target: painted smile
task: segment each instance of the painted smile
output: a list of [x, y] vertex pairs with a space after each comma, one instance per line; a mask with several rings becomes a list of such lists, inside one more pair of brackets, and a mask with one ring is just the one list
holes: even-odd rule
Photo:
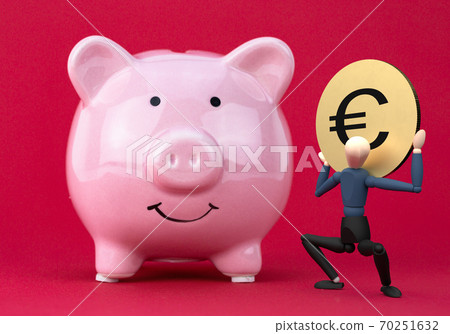
[[165, 214], [159, 207], [162, 203], [161, 201], [160, 203], [152, 205], [147, 207], [148, 210], [152, 210], [154, 209], [159, 215], [168, 220], [180, 223], [184, 223], [193, 222], [201, 219], [207, 215], [214, 209], [219, 209], [219, 208], [210, 203], [209, 204], [210, 209], [205, 213], [201, 216], [195, 219], [187, 220], [179, 219], [170, 217]]

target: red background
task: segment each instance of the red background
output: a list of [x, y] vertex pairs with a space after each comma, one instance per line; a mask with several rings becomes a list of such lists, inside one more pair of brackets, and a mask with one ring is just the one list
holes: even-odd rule
[[[0, 55], [1, 59], [0, 94], [0, 143], [1, 149], [0, 172], [0, 315], [67, 315], [98, 285], [94, 280], [94, 244], [71, 206], [65, 180], [65, 154], [67, 138], [78, 98], [66, 74], [66, 62], [71, 49], [78, 41], [97, 32], [65, 1], [1, 1], [0, 6]], [[449, 315], [448, 206], [448, 107], [448, 7], [443, 2], [403, 1], [387, 0], [333, 53], [304, 82], [282, 105], [291, 128], [294, 142], [300, 149], [307, 145], [318, 147], [315, 135], [315, 113], [321, 93], [332, 76], [347, 64], [365, 58], [381, 59], [395, 65], [407, 75], [417, 90], [422, 112], [422, 127], [428, 131], [423, 153], [425, 172], [422, 194], [415, 194], [371, 190], [366, 212], [371, 222], [373, 240], [384, 243], [390, 257], [393, 282], [405, 295], [399, 299], [389, 299], [379, 292], [380, 285], [373, 262], [357, 253], [341, 255], [330, 254], [329, 259], [383, 315]], [[195, 49], [226, 53], [248, 40], [262, 36], [272, 36], [282, 39], [291, 47], [296, 60], [296, 70], [289, 92], [301, 81], [379, 4], [379, 0], [357, 1], [153, 1], [114, 2], [106, 1], [73, 1], [74, 5], [106, 36], [117, 42], [132, 53], [159, 48], [180, 51]], [[313, 288], [314, 282], [325, 277], [300, 244], [300, 235], [281, 218], [263, 242], [263, 268], [254, 284], [232, 284], [208, 262], [188, 264], [146, 264], [135, 277], [118, 284], [101, 284], [72, 315], [380, 315], [348, 282], [342, 291], [322, 291]], [[338, 236], [341, 213], [340, 193], [336, 190], [319, 199], [313, 196], [317, 174], [312, 168], [296, 174], [285, 216], [303, 233]], [[410, 182], [410, 160], [392, 178]]]

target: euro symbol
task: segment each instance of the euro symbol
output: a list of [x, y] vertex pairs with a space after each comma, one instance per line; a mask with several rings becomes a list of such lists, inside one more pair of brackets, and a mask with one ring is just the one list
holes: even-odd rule
[[[367, 116], [365, 112], [361, 112], [350, 114], [346, 114], [346, 110], [350, 102], [355, 98], [361, 95], [369, 95], [375, 98], [380, 106], [388, 102], [385, 96], [379, 91], [375, 89], [365, 88], [354, 91], [346, 96], [341, 102], [337, 111], [336, 115], [329, 117], [330, 121], [335, 121], [335, 126], [330, 128], [330, 132], [336, 131], [338, 136], [340, 140], [344, 145], [349, 139], [346, 130], [366, 128], [366, 124], [364, 123], [345, 125], [345, 119], [354, 118], [359, 118]], [[369, 144], [371, 150], [376, 148], [383, 144], [387, 137], [390, 132], [379, 132], [375, 140]]]

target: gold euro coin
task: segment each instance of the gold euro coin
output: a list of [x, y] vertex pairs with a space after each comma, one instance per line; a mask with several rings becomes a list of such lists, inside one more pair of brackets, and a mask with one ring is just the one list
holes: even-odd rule
[[316, 132], [320, 148], [326, 159], [334, 170], [340, 171], [348, 167], [345, 155], [344, 145], [348, 139], [354, 136], [364, 137], [370, 144], [371, 151], [363, 167], [373, 176], [382, 177], [399, 168], [409, 155], [412, 149], [413, 138], [420, 126], [420, 108], [416, 93], [408, 78], [397, 68], [383, 61], [368, 59], [351, 63], [338, 72], [327, 85], [319, 102], [316, 118]]

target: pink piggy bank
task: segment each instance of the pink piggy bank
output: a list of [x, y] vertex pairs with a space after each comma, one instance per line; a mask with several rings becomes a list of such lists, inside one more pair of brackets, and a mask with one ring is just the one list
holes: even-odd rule
[[293, 55], [287, 45], [278, 39], [268, 37], [251, 40], [224, 56], [208, 52], [192, 51], [177, 53], [166, 50], [147, 51], [133, 56], [113, 41], [99, 36], [91, 36], [80, 41], [71, 52], [68, 62], [69, 76], [81, 100], [75, 114], [69, 138], [67, 156], [67, 181], [74, 207], [95, 242], [97, 280], [111, 282], [134, 275], [145, 261], [168, 261], [172, 262], [210, 260], [220, 272], [231, 277], [233, 282], [252, 282], [262, 267], [260, 243], [277, 220], [288, 199], [292, 177], [292, 159], [285, 148], [291, 144], [290, 132], [283, 114], [277, 106], [292, 78], [294, 67]]

